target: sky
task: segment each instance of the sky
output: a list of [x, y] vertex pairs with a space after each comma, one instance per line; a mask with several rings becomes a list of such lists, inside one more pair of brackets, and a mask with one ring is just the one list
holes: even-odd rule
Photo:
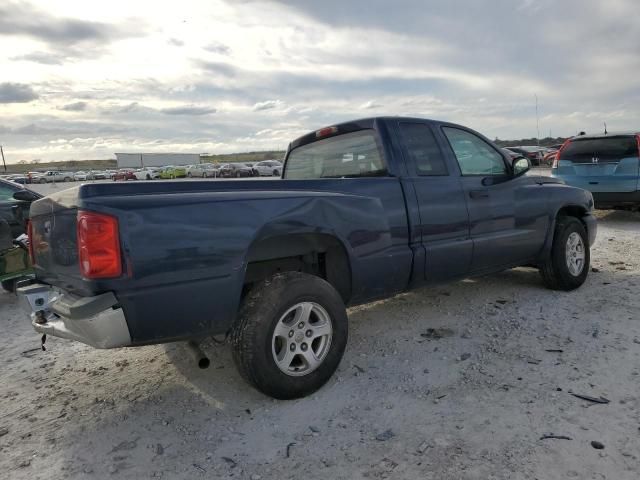
[[114, 152], [161, 152], [226, 153], [286, 148], [290, 141], [308, 131], [350, 119], [382, 115], [407, 115], [451, 121], [471, 127], [492, 138], [515, 139], [537, 137], [536, 95], [540, 136], [569, 136], [581, 131], [601, 132], [605, 121], [610, 130], [640, 129], [640, 27], [637, 0], [321, 0], [182, 0], [178, 2], [135, 0], [100, 2], [81, 0], [0, 1], [0, 140], [8, 162], [114, 158]]

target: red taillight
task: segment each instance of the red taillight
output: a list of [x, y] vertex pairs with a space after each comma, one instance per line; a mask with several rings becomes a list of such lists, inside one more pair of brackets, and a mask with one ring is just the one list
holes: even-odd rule
[[35, 265], [34, 244], [33, 228], [32, 223], [29, 219], [27, 222], [28, 247], [28, 249], [31, 262], [32, 265]]
[[316, 138], [320, 138], [337, 133], [338, 129], [337, 127], [333, 126], [329, 127], [326, 127], [319, 130], [315, 132]]
[[640, 134], [639, 134], [635, 136], [637, 137], [636, 138], [638, 147], [638, 153], [640, 158]]
[[556, 154], [552, 165], [552, 169], [554, 169], [558, 167], [558, 163], [560, 158], [561, 152], [571, 143], [571, 139], [567, 139], [562, 145], [559, 149]]
[[77, 220], [77, 229], [78, 251], [81, 272], [84, 277], [89, 279], [118, 277], [122, 274], [122, 266], [117, 219], [109, 215], [79, 210]]

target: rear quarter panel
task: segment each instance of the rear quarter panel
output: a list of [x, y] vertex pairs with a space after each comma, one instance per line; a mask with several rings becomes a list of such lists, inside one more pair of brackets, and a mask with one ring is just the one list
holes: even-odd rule
[[[406, 288], [411, 270], [412, 256], [407, 243], [407, 223], [402, 190], [397, 179], [371, 179], [367, 189], [361, 179], [357, 189], [368, 190], [375, 195], [329, 191], [332, 181], [287, 181], [261, 182], [260, 191], [248, 190], [257, 186], [255, 182], [234, 182], [233, 191], [205, 191], [145, 194], [139, 190], [154, 189], [153, 184], [112, 184], [123, 192], [136, 191], [136, 194], [91, 196], [77, 200], [78, 207], [111, 214], [119, 218], [121, 245], [125, 262], [125, 273], [122, 278], [97, 282], [65, 279], [65, 287], [82, 292], [114, 291], [125, 312], [134, 344], [142, 344], [178, 340], [227, 331], [234, 319], [240, 302], [249, 249], [254, 242], [273, 236], [301, 233], [320, 233], [334, 236], [342, 243], [351, 263], [354, 303], [386, 296]], [[343, 180], [342, 188], [357, 182]], [[314, 182], [318, 190], [309, 191]], [[47, 280], [55, 285], [56, 279], [52, 277]]]

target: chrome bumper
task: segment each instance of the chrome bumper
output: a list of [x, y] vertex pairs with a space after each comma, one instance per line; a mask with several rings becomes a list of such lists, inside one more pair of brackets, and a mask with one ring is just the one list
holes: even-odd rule
[[107, 293], [91, 297], [81, 297], [57, 290], [48, 285], [36, 283], [25, 287], [18, 288], [17, 293], [22, 307], [30, 316], [33, 328], [40, 333], [81, 342], [102, 349], [128, 346], [132, 343], [123, 309], [117, 306], [118, 302], [113, 293]]

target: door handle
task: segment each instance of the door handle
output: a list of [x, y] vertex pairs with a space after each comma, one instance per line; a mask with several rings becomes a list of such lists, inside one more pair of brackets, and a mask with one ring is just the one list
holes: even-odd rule
[[489, 198], [489, 194], [488, 190], [484, 189], [480, 190], [473, 190], [469, 191], [469, 193], [470, 197], [476, 199], [485, 198]]

